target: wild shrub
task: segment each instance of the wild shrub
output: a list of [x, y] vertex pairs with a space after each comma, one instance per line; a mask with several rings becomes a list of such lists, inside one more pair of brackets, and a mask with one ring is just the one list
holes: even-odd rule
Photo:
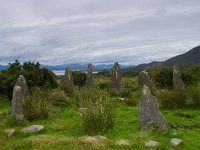
[[155, 79], [153, 79], [155, 82], [157, 87], [158, 86], [160, 88], [169, 88], [173, 87], [173, 70], [170, 68], [162, 68], [156, 73], [158, 74], [154, 75]]
[[61, 90], [63, 90], [67, 96], [72, 97], [74, 94], [74, 88], [75, 87], [71, 88], [65, 86], [63, 86], [62, 85]]
[[29, 120], [38, 119], [43, 119], [48, 118], [49, 114], [50, 114], [51, 106], [52, 106], [50, 101], [51, 95], [51, 91], [47, 89], [35, 88], [25, 97], [24, 102], [23, 109], [24, 107], [24, 113], [25, 117], [29, 119]]
[[108, 83], [107, 82], [103, 82], [99, 84], [99, 88], [102, 90], [108, 90]]
[[20, 75], [24, 75], [26, 79], [28, 85], [30, 89], [36, 87], [49, 88], [53, 88], [57, 87], [57, 82], [56, 75], [51, 71], [46, 68], [41, 68], [39, 63], [31, 62], [25, 62], [22, 64], [17, 60], [13, 63], [9, 63], [9, 66], [7, 70], [1, 71], [0, 76], [0, 90], [2, 95], [5, 95], [9, 97], [10, 100], [12, 97], [12, 91], [17, 79], [19, 76]]
[[187, 89], [188, 96], [192, 99], [193, 107], [199, 107], [200, 105], [200, 84], [196, 85], [198, 86], [188, 86]]
[[131, 98], [125, 98], [124, 102], [125, 102], [126, 105], [131, 106], [136, 106], [137, 105], [137, 101], [135, 99]]
[[81, 123], [83, 130], [86, 134], [91, 134], [89, 135], [96, 134], [101, 134], [113, 129], [115, 120], [115, 116], [114, 105], [113, 101], [110, 99], [108, 94], [104, 92], [95, 90], [87, 90], [83, 89], [85, 90], [81, 90], [79, 94], [76, 98], [77, 103], [79, 103], [79, 105], [81, 112]]
[[158, 98], [160, 102], [162, 107], [168, 109], [173, 109], [187, 107], [186, 103], [187, 99], [187, 95], [185, 90], [179, 90], [173, 91], [163, 90], [159, 92], [158, 93]]
[[69, 99], [66, 95], [64, 91], [57, 89], [52, 91], [50, 99], [52, 104], [55, 106], [59, 106], [63, 107], [68, 105], [69, 103]]
[[79, 88], [79, 89], [86, 85], [86, 74], [83, 72], [79, 71], [76, 71], [72, 72], [72, 73], [75, 86], [76, 84]]

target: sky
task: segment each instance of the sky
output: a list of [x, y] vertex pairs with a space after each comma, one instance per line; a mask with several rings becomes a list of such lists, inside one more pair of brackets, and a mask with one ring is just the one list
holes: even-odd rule
[[182, 54], [196, 46], [200, 45], [200, 0], [0, 0], [0, 64], [4, 65], [17, 59], [21, 61], [38, 61], [43, 64], [53, 65], [75, 63], [109, 63], [118, 62], [122, 64], [130, 64], [135, 65], [143, 63], [147, 63], [153, 61], [162, 61], [176, 55]]

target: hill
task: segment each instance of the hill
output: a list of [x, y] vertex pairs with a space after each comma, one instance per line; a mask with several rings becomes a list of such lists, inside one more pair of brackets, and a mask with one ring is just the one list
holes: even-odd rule
[[176, 56], [164, 61], [158, 62], [159, 61], [154, 61], [150, 63], [146, 64], [141, 64], [137, 66], [132, 68], [133, 69], [139, 70], [144, 69], [157, 67], [164, 66], [175, 66], [173, 65], [180, 67], [189, 67], [193, 66], [200, 65], [200, 46], [198, 46], [194, 48], [183, 54], [179, 55]]

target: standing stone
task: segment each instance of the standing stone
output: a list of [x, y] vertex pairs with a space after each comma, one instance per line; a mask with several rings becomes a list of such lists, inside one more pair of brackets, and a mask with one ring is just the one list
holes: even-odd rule
[[20, 86], [22, 90], [23, 96], [25, 96], [26, 95], [28, 91], [28, 87], [25, 77], [22, 75], [21, 74], [18, 78], [16, 83], [15, 86]]
[[138, 81], [140, 89], [142, 89], [144, 85], [145, 85], [151, 88], [153, 87], [153, 83], [152, 82], [149, 78], [149, 76], [147, 72], [145, 71], [141, 71], [138, 77]]
[[17, 80], [14, 88], [13, 91], [12, 105], [11, 114], [13, 116], [17, 119], [23, 119], [24, 115], [23, 114], [23, 100], [28, 91], [28, 87], [25, 77], [22, 75], [20, 75]]
[[175, 90], [178, 90], [185, 89], [185, 85], [182, 79], [181, 73], [180, 72], [177, 67], [174, 66], [173, 69], [173, 86]]
[[15, 118], [19, 120], [23, 119], [24, 115], [23, 114], [23, 107], [22, 103], [23, 99], [23, 91], [21, 87], [19, 86], [15, 86], [13, 90], [13, 94], [12, 103], [11, 115], [15, 117]]
[[141, 91], [141, 101], [139, 107], [139, 115], [140, 127], [142, 131], [147, 131], [155, 128], [160, 130], [163, 131], [167, 131], [168, 129], [168, 124], [167, 122], [159, 110], [158, 105], [157, 98], [151, 94], [151, 91], [149, 87], [145, 85], [144, 85]]
[[67, 88], [72, 88], [74, 85], [74, 83], [71, 69], [69, 68], [71, 67], [69, 67], [65, 69], [64, 82], [64, 86], [69, 87]]
[[112, 91], [110, 92], [115, 91], [120, 92], [121, 90], [121, 76], [120, 67], [118, 63], [119, 62], [116, 62], [113, 67], [112, 70], [111, 77], [110, 78], [109, 91]]
[[92, 89], [93, 87], [93, 68], [92, 64], [89, 64], [88, 66], [87, 77], [86, 82], [86, 86], [88, 89]]

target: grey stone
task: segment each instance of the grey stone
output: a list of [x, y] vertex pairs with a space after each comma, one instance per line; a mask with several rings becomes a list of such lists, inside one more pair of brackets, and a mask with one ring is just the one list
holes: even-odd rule
[[129, 146], [130, 144], [130, 142], [128, 140], [124, 139], [120, 139], [116, 141], [116, 145], [121, 146]]
[[149, 87], [145, 85], [144, 85], [141, 91], [141, 101], [139, 107], [139, 115], [140, 127], [142, 131], [148, 131], [154, 129], [158, 129], [161, 131], [166, 132], [168, 129], [168, 124], [166, 120], [163, 116], [159, 110], [157, 99], [156, 97], [151, 94], [151, 91]]
[[11, 111], [11, 115], [15, 117], [15, 118], [20, 120], [23, 119], [24, 115], [23, 114], [23, 95], [24, 97], [22, 89], [20, 86], [15, 86], [13, 90], [12, 106]]
[[138, 77], [138, 82], [140, 89], [142, 89], [144, 85], [145, 85], [151, 88], [153, 87], [153, 83], [152, 82], [149, 78], [149, 76], [147, 72], [145, 71], [141, 71]]
[[23, 96], [25, 96], [26, 95], [28, 91], [28, 87], [25, 77], [22, 75], [21, 74], [18, 78], [16, 83], [15, 86], [20, 86], [22, 90]]
[[170, 140], [170, 144], [173, 146], [177, 146], [179, 145], [184, 141], [181, 139], [173, 138]]
[[121, 74], [120, 67], [118, 63], [119, 62], [116, 62], [113, 67], [112, 70], [110, 80], [109, 86], [109, 90], [110, 92], [114, 91], [119, 92], [121, 91]]
[[69, 67], [65, 69], [64, 82], [64, 86], [69, 87], [67, 88], [72, 88], [74, 85], [74, 83], [71, 69], [69, 68], [71, 67]]
[[87, 77], [86, 82], [86, 86], [88, 89], [92, 89], [93, 87], [93, 68], [92, 64], [89, 64], [88, 66]]
[[109, 139], [104, 136], [98, 135], [97, 135], [92, 138], [94, 138], [100, 141], [105, 141]]
[[185, 85], [182, 78], [181, 73], [178, 68], [174, 66], [173, 69], [173, 86], [175, 90], [178, 90], [185, 89]]
[[150, 141], [145, 142], [145, 146], [148, 147], [156, 147], [160, 145], [160, 143], [152, 140], [148, 140]]
[[86, 136], [80, 137], [80, 140], [84, 143], [93, 143], [102, 142], [108, 140], [106, 137], [98, 135], [94, 136]]
[[37, 132], [44, 130], [44, 126], [40, 125], [33, 125], [22, 129], [22, 132], [26, 133], [30, 133]]
[[15, 131], [15, 129], [8, 129], [7, 132], [6, 132], [8, 137], [12, 137], [14, 135]]

